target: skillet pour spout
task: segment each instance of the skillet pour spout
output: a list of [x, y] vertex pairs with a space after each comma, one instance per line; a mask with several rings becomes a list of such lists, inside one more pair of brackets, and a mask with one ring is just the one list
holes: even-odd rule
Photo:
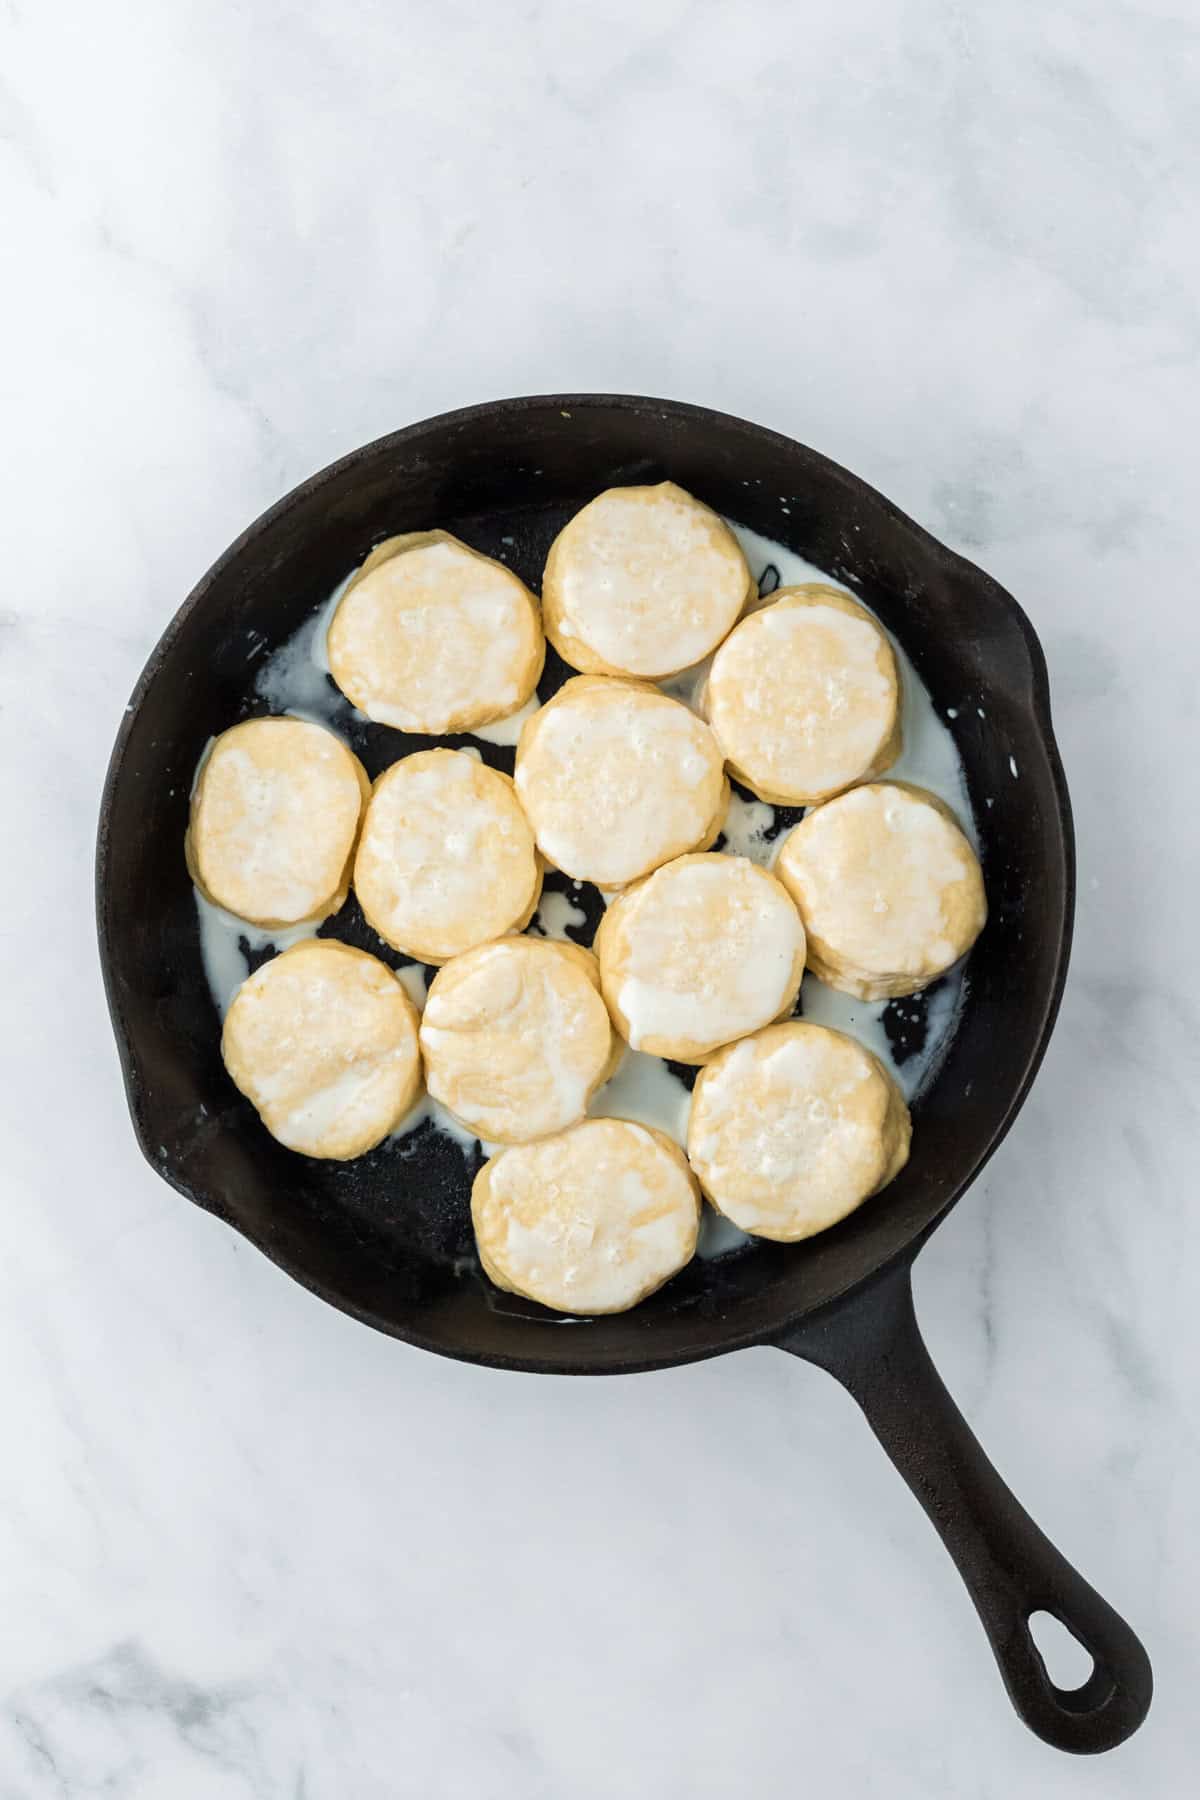
[[[982, 571], [948, 551], [865, 483], [805, 446], [750, 422], [675, 401], [587, 394], [499, 400], [421, 422], [359, 449], [305, 482], [251, 525], [202, 579], [165, 630], [138, 683], [116, 738], [100, 812], [96, 872], [100, 960], [135, 1133], [147, 1161], [183, 1196], [229, 1223], [314, 1294], [376, 1329], [435, 1353], [501, 1368], [567, 1374], [637, 1373], [768, 1342], [823, 1366], [847, 1387], [944, 1540], [967, 1584], [1020, 1717], [1047, 1742], [1072, 1752], [1110, 1749], [1137, 1728], [1151, 1701], [1150, 1665], [1134, 1634], [1049, 1544], [993, 1471], [930, 1364], [912, 1310], [909, 1269], [920, 1246], [986, 1163], [1017, 1115], [1047, 1045], [1065, 980], [1074, 898], [1074, 853], [1068, 796], [1051, 727], [1044, 657], [1019, 605]], [[536, 591], [550, 543], [569, 517], [604, 487], [673, 479], [727, 517], [786, 545], [856, 593], [900, 640], [955, 734], [978, 827], [990, 920], [971, 954], [957, 1028], [936, 1076], [914, 1100], [912, 1160], [894, 1182], [839, 1225], [800, 1246], [756, 1245], [688, 1268], [633, 1312], [559, 1326], [539, 1307], [496, 1292], [477, 1267], [466, 1200], [472, 1169], [457, 1145], [433, 1130], [342, 1165], [294, 1156], [270, 1137], [226, 1077], [182, 847], [193, 771], [210, 736], [268, 707], [254, 686], [258, 654], [287, 640], [380, 540], [436, 524], [509, 565]], [[1094, 1674], [1073, 1694], [1052, 1684], [1028, 1630], [1031, 1611], [1055, 1614], [1093, 1654]], [[347, 710], [344, 734], [371, 776], [428, 740], [359, 721]], [[545, 700], [568, 671], [551, 655], [539, 692]], [[483, 743], [485, 760], [511, 769], [512, 750]], [[353, 902], [331, 924], [336, 934], [354, 931]]]

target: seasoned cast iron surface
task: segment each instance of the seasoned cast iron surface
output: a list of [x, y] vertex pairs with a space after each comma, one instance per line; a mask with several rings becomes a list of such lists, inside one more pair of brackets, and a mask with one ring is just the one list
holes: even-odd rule
[[[98, 874], [102, 954], [134, 1117], [145, 1154], [177, 1188], [237, 1226], [299, 1279], [347, 1310], [428, 1347], [484, 1360], [566, 1370], [648, 1367], [764, 1338], [853, 1284], [915, 1240], [958, 1194], [1005, 1128], [1037, 1059], [1055, 1006], [1069, 923], [1071, 874], [1060, 771], [1049, 733], [1041, 655], [1017, 606], [984, 575], [944, 550], [861, 483], [809, 451], [751, 425], [682, 406], [619, 399], [501, 403], [420, 425], [358, 452], [296, 491], [250, 530], [202, 582], [152, 657], [115, 750], [101, 823]], [[436, 523], [513, 567], [536, 591], [550, 541], [573, 511], [606, 485], [674, 478], [724, 514], [783, 542], [856, 590], [900, 638], [940, 708], [957, 707], [956, 733], [981, 834], [991, 917], [971, 960], [963, 1021], [937, 1082], [915, 1104], [913, 1159], [896, 1182], [841, 1225], [804, 1246], [759, 1245], [715, 1261], [697, 1261], [631, 1315], [572, 1323], [492, 1288], [477, 1270], [466, 1203], [477, 1160], [430, 1126], [346, 1165], [301, 1158], [277, 1145], [230, 1083], [219, 1060], [219, 1021], [206, 985], [182, 845], [192, 773], [208, 736], [265, 707], [254, 686], [265, 657], [291, 634], [374, 544], [390, 534]], [[405, 753], [435, 741], [474, 745], [491, 765], [511, 770], [513, 751], [466, 737], [432, 741], [359, 721], [345, 702], [336, 721], [372, 776]], [[920, 1000], [893, 1004], [886, 1025], [899, 1054], [918, 1049], [925, 1024]], [[353, 899], [323, 930], [399, 963], [365, 925]], [[539, 692], [545, 699], [569, 673], [551, 650]], [[586, 887], [570, 895], [588, 913], [588, 937], [601, 903]]]

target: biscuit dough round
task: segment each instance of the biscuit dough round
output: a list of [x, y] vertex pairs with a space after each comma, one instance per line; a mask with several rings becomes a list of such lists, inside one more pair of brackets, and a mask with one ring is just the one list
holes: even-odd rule
[[565, 661], [586, 673], [661, 679], [701, 660], [721, 641], [758, 589], [735, 536], [717, 514], [672, 482], [613, 489], [601, 493], [570, 520], [552, 544], [543, 578], [543, 610], [546, 634]]
[[328, 629], [328, 665], [339, 688], [368, 719], [406, 731], [433, 734], [463, 732], [510, 714], [530, 699], [542, 670], [545, 648], [536, 599], [512, 571], [439, 529], [396, 536], [376, 547], [347, 587]]
[[695, 1085], [687, 1141], [688, 1157], [711, 1204], [745, 1232], [784, 1243], [804, 1239], [835, 1224], [895, 1177], [908, 1159], [911, 1131], [908, 1109], [894, 1080], [875, 1056], [848, 1035], [822, 1026], [791, 1020], [772, 1026], [721, 1051], [702, 1071]]
[[268, 1130], [288, 1148], [319, 1159], [353, 1159], [375, 1146], [392, 1131], [414, 1104], [422, 1086], [416, 1010], [394, 973], [374, 957], [334, 940], [312, 940], [296, 945], [263, 965], [240, 986], [225, 1017], [221, 1052], [233, 1082], [254, 1105]]
[[711, 853], [679, 857], [618, 897], [607, 909], [596, 937], [603, 993], [618, 1029], [634, 1049], [690, 1064], [700, 1064], [717, 1048], [758, 1029], [792, 1010], [805, 966], [805, 931], [793, 902], [774, 876], [745, 858]]
[[741, 621], [717, 651], [704, 690], [702, 706], [735, 776], [763, 800], [775, 804], [814, 804], [884, 771], [896, 760], [902, 745], [899, 673], [892, 647], [876, 620], [846, 593], [815, 583], [780, 589], [770, 603]]
[[812, 811], [784, 838], [774, 868], [798, 906], [808, 934], [808, 962], [814, 974], [834, 988], [870, 1001], [920, 992], [968, 952], [985, 923], [988, 908], [978, 858], [948, 807], [935, 795], [906, 783], [890, 782], [857, 787]]
[[564, 1313], [601, 1314], [626, 1311], [660, 1287], [690, 1261], [695, 1252], [700, 1214], [698, 1186], [680, 1149], [660, 1131], [620, 1119], [589, 1119], [556, 1136], [503, 1150], [480, 1169], [472, 1188], [472, 1216], [481, 1265], [496, 1285]]
[[244, 920], [264, 928], [322, 920], [342, 906], [348, 892], [351, 862], [369, 782], [360, 762], [338, 736], [321, 726], [292, 717], [264, 717], [241, 722], [216, 737], [199, 773], [192, 797], [184, 852], [193, 881], [207, 899]]
[[542, 872], [531, 829], [520, 806], [511, 779], [462, 751], [436, 749], [415, 753], [396, 762], [378, 778], [370, 795], [354, 865], [353, 885], [367, 921], [389, 945], [425, 963], [439, 964], [480, 944], [521, 929], [529, 922], [541, 892]]
[[685, 706], [644, 683], [580, 675], [570, 680], [523, 726], [514, 774], [517, 791], [545, 860], [576, 879], [590, 881], [607, 890], [621, 888], [682, 853], [709, 847], [718, 836], [730, 796], [721, 752], [709, 727]]
[[561, 1132], [584, 1117], [592, 1095], [611, 1073], [620, 1048], [599, 989], [599, 968], [592, 953], [574, 944], [520, 935], [484, 945], [455, 958], [438, 972], [430, 987], [419, 1032], [428, 1089], [467, 1128], [486, 1141], [512, 1145]]

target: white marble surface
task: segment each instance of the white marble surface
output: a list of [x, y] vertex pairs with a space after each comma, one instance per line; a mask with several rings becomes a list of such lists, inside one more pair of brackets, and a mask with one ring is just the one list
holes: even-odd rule
[[[810, 1789], [889, 1800], [1171, 1800], [1193, 1789], [1197, 1683], [1197, 1004], [1195, 984], [1197, 677], [1197, 16], [1186, 0], [994, 5], [977, 0], [847, 0], [835, 7], [610, 0], [605, 5], [263, 0], [8, 0], [0, 10], [0, 178], [5, 587], [1, 600], [3, 1155], [0, 1794], [4, 1799], [269, 1800], [612, 1800], [782, 1799]], [[326, 1309], [158, 1181], [134, 1151], [100, 992], [91, 922], [91, 839], [104, 764], [126, 695], [163, 624], [200, 571], [265, 503], [333, 456], [395, 425], [477, 398], [560, 388], [659, 392], [717, 405], [790, 431], [852, 466], [1015, 590], [1044, 637], [1080, 832], [1081, 898], [1073, 979], [1045, 1070], [1012, 1138], [921, 1260], [917, 1299], [934, 1352], [983, 1440], [1039, 1520], [1146, 1636], [1159, 1682], [1150, 1723], [1129, 1746], [1090, 1764], [1058, 1757], [1015, 1724], [967, 1601], [924, 1519], [829, 1379], [766, 1350], [654, 1377], [576, 1384], [491, 1374], [409, 1352]]]

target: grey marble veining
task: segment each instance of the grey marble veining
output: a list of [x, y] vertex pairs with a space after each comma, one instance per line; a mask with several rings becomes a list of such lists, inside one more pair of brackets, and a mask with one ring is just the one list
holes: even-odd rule
[[[11, 0], [0, 9], [0, 203], [6, 259], [0, 363], [6, 588], [0, 596], [4, 1251], [0, 1264], [1, 1799], [612, 1800], [777, 1799], [816, 1784], [848, 1800], [1179, 1800], [1194, 1787], [1199, 1585], [1195, 1547], [1200, 1001], [1195, 981], [1197, 688], [1199, 20], [1183, 2], [852, 0], [833, 8], [619, 0], [603, 6], [113, 0]], [[332, 456], [405, 421], [491, 395], [560, 388], [666, 392], [785, 429], [851, 466], [1016, 592], [1044, 638], [1080, 837], [1080, 905], [1072, 981], [1042, 1076], [1011, 1138], [920, 1260], [917, 1298], [931, 1347], [988, 1449], [1041, 1523], [1143, 1633], [1157, 1668], [1156, 1708], [1133, 1743], [1091, 1764], [1057, 1758], [1013, 1722], [969, 1606], [927, 1525], [832, 1382], [766, 1350], [653, 1377], [583, 1385], [489, 1374], [408, 1352], [326, 1309], [155, 1179], [133, 1149], [100, 993], [91, 925], [90, 847], [103, 769], [126, 695], [164, 622], [200, 572], [262, 506]]]

